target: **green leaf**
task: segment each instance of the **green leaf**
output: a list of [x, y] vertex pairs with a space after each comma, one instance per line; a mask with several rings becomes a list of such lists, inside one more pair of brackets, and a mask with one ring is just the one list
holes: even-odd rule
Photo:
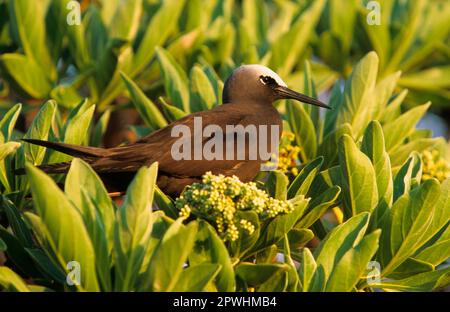
[[[315, 252], [317, 268], [315, 275], [322, 275], [325, 281], [331, 276], [335, 264], [338, 263], [353, 246], [358, 245], [361, 241], [368, 226], [369, 218], [370, 214], [367, 212], [363, 212], [349, 219], [344, 223], [334, 228], [321, 243]], [[311, 286], [314, 289], [318, 290], [317, 277], [315, 276]]]
[[95, 126], [93, 131], [92, 134], [90, 142], [92, 146], [96, 146], [99, 147], [102, 145], [102, 141], [103, 137], [107, 130], [111, 112], [112, 111], [108, 109], [103, 113]]
[[99, 64], [95, 68], [93, 75], [93, 83], [95, 83], [96, 93], [98, 92], [101, 96], [100, 102], [99, 104], [102, 109], [105, 105], [105, 103], [110, 96], [109, 92], [117, 88], [117, 85], [120, 84], [120, 80], [119, 71], [127, 71], [132, 61], [131, 47], [126, 45], [126, 41], [121, 39], [112, 39], [107, 42], [106, 46], [102, 49], [99, 58], [95, 62]]
[[215, 280], [215, 284], [218, 291], [226, 292], [235, 290], [235, 281], [234, 272], [231, 260], [226, 247], [223, 242], [217, 234], [217, 233], [206, 221], [199, 221], [199, 227], [194, 247], [189, 257], [189, 261], [190, 265], [199, 265], [203, 263], [219, 264], [221, 268]]
[[268, 11], [266, 5], [260, 3], [260, 2], [252, 0], [247, 0], [242, 3], [243, 18], [242, 22], [245, 29], [249, 32], [249, 36], [252, 44], [257, 44], [258, 42], [266, 39], [265, 36], [267, 29], [268, 25], [267, 20]]
[[317, 140], [315, 126], [312, 121], [311, 118], [303, 106], [303, 104], [295, 101], [289, 101], [286, 105], [287, 115], [290, 127], [295, 135], [296, 143], [300, 148], [300, 155], [302, 156], [302, 160], [305, 162], [315, 157], [317, 150]]
[[184, 270], [182, 272], [178, 281], [173, 290], [173, 291], [178, 292], [198, 292], [203, 291], [208, 284], [213, 280], [220, 270], [220, 265], [214, 264], [203, 263], [197, 265], [191, 266]]
[[184, 264], [194, 245], [197, 229], [197, 222], [192, 222], [185, 226], [181, 224], [181, 219], [179, 219], [171, 225], [156, 248], [152, 257], [143, 281], [142, 290], [163, 291], [172, 291], [176, 286], [182, 272]]
[[[299, 276], [297, 272], [297, 268], [292, 257], [291, 250], [291, 244], [289, 240], [288, 234], [284, 234], [286, 235], [282, 241], [283, 245], [283, 249], [284, 263], [288, 266], [287, 275], [287, 282], [288, 284], [286, 288], [286, 291], [298, 291], [300, 285], [300, 281]], [[311, 239], [314, 235], [311, 230], [308, 232], [310, 232], [312, 236]]]
[[283, 271], [283, 272], [287, 270], [287, 266], [283, 264], [256, 264], [245, 262], [241, 262], [236, 268], [236, 275], [240, 278], [244, 280], [246, 284], [252, 287], [260, 285], [267, 281], [279, 271]]
[[65, 183], [65, 192], [82, 216], [94, 246], [96, 258], [96, 265], [102, 284], [104, 290], [112, 290], [110, 278], [110, 259], [113, 239], [114, 219], [114, 209], [110, 198], [101, 180], [92, 168], [86, 163], [80, 159], [76, 158], [71, 161], [70, 169], [67, 175]]
[[391, 51], [392, 40], [390, 31], [391, 29], [391, 15], [392, 7], [395, 1], [385, 1], [383, 4], [383, 13], [380, 17], [380, 25], [375, 26], [370, 24], [366, 22], [368, 15], [371, 11], [372, 8], [367, 8], [361, 5], [359, 8], [359, 12], [360, 18], [364, 19], [364, 23], [361, 23], [366, 33], [372, 49], [376, 52], [380, 59], [380, 68], [384, 69], [390, 55]]
[[414, 3], [408, 4], [407, 18], [393, 42], [392, 52], [385, 70], [388, 73], [393, 72], [399, 65], [409, 50], [415, 39], [418, 27], [420, 27], [421, 22], [422, 18], [422, 12], [424, 11], [425, 1], [419, 0]]
[[289, 181], [288, 177], [282, 172], [277, 170], [275, 171], [270, 171], [265, 185], [268, 192], [270, 196], [276, 199], [281, 200], [286, 200], [287, 198], [287, 186], [289, 182]]
[[288, 291], [289, 284], [290, 278], [289, 274], [291, 271], [289, 266], [285, 264], [286, 268], [286, 270], [280, 270], [271, 276], [268, 280], [258, 287], [257, 291], [260, 292], [281, 292]]
[[110, 25], [109, 34], [110, 38], [114, 39], [118, 39], [128, 41], [132, 41], [136, 34], [139, 26], [140, 19], [142, 8], [142, 0], [121, 0], [118, 4]]
[[380, 120], [381, 121], [383, 125], [387, 123], [391, 122], [395, 120], [400, 116], [401, 112], [401, 105], [409, 92], [406, 88], [405, 90], [403, 90], [391, 100], [387, 106], [383, 111], [381, 115]]
[[301, 280], [302, 290], [303, 292], [307, 292], [309, 289], [310, 284], [315, 272], [317, 265], [313, 256], [311, 252], [308, 248], [304, 248], [302, 252], [302, 256], [300, 264], [299, 272], [300, 282]]
[[14, 204], [14, 203], [4, 196], [1, 196], [0, 201], [2, 207], [7, 217], [8, 221], [13, 233], [23, 246], [30, 247], [34, 245], [32, 233], [29, 227], [25, 222], [20, 212]]
[[[50, 100], [43, 105], [34, 119], [27, 132], [24, 136], [24, 138], [29, 139], [34, 139], [47, 140], [48, 138], [49, 132], [55, 116], [57, 105], [55, 101]], [[41, 164], [44, 158], [46, 148], [35, 145], [29, 144], [25, 144], [24, 147], [25, 160], [34, 164], [35, 165]], [[19, 166], [17, 167], [23, 167], [25, 163], [23, 159], [22, 162], [18, 162]]]
[[3, 266], [0, 266], [0, 285], [5, 291], [12, 292], [29, 292], [30, 290], [20, 276], [18, 275], [13, 271], [7, 267]]
[[[343, 101], [344, 103], [344, 96], [341, 91], [341, 82], [335, 82], [332, 88], [330, 96], [329, 105], [332, 109], [325, 112], [325, 117], [324, 134], [328, 134], [342, 125], [336, 123]], [[348, 124], [351, 126], [349, 122]]]
[[433, 216], [436, 209], [436, 204], [439, 198], [440, 184], [434, 179], [426, 181], [421, 185], [412, 190], [409, 194], [405, 194], [396, 201], [391, 209], [391, 214], [390, 221], [385, 226], [390, 230], [384, 230], [383, 235], [390, 238], [390, 246], [392, 257], [390, 261], [384, 267], [382, 274], [384, 277], [390, 273], [409, 257], [429, 239], [436, 233], [430, 227], [433, 220]]
[[[59, 266], [59, 261], [56, 256], [52, 252], [52, 248], [47, 239], [50, 235], [47, 230], [46, 226], [43, 222], [42, 218], [37, 215], [38, 214], [31, 212], [27, 211], [23, 213], [28, 223], [32, 229], [37, 242], [45, 251], [51, 259], [55, 264], [55, 266]], [[33, 259], [33, 255], [29, 252], [31, 248], [27, 248], [26, 251]], [[65, 274], [63, 268], [59, 268], [64, 276]], [[65, 280], [65, 276], [63, 279]]]
[[0, 121], [0, 129], [2, 136], [0, 136], [0, 144], [3, 143], [10, 141], [14, 127], [19, 116], [22, 108], [22, 104], [16, 104], [7, 111], [4, 115]]
[[448, 178], [441, 183], [441, 189], [439, 197], [436, 208], [434, 214], [431, 226], [430, 231], [434, 231], [433, 235], [437, 233], [442, 228], [447, 224], [450, 219], [450, 178]]
[[422, 250], [419, 254], [414, 256], [414, 259], [425, 261], [432, 264], [432, 265], [437, 266], [441, 264], [445, 261], [450, 257], [450, 239], [445, 239], [447, 240], [437, 241], [432, 245]]
[[421, 153], [426, 150], [434, 147], [439, 142], [439, 138], [425, 138], [421, 139], [416, 139], [405, 144], [403, 144], [395, 148], [390, 153], [390, 157], [393, 168], [397, 167], [403, 164], [411, 154], [411, 153], [416, 152]]
[[399, 78], [401, 74], [400, 71], [388, 76], [376, 84], [375, 91], [376, 96], [375, 101], [375, 105], [373, 109], [373, 119], [379, 120], [384, 112], [389, 101], [397, 84]]
[[249, 210], [238, 210], [237, 215], [238, 219], [244, 219], [248, 221], [254, 225], [255, 229], [251, 235], [246, 232], [248, 231], [241, 230], [239, 234], [239, 240], [230, 242], [228, 248], [231, 258], [244, 258], [245, 255], [252, 252], [255, 245], [259, 240], [261, 231], [261, 223], [258, 215], [255, 211]]
[[7, 246], [5, 242], [0, 238], [0, 252], [3, 252], [7, 250]]
[[6, 158], [10, 155], [14, 154], [16, 151], [21, 145], [20, 143], [14, 142], [9, 142], [4, 144], [0, 144], [0, 181], [3, 186], [4, 187], [6, 192], [11, 192], [11, 187], [8, 178], [8, 174], [7, 165], [5, 162]]
[[420, 174], [421, 168], [421, 162], [420, 157], [417, 153], [413, 153], [407, 160], [399, 170], [396, 175], [394, 179], [394, 202], [401, 196], [409, 192], [413, 183], [413, 179], [417, 179], [416, 177]]
[[39, 267], [47, 278], [52, 279], [56, 281], [61, 284], [66, 284], [66, 273], [42, 250], [38, 248], [26, 248], [25, 250], [33, 260]]
[[326, 163], [330, 167], [338, 163], [338, 150], [340, 139], [343, 135], [347, 135], [352, 136], [352, 129], [350, 124], [346, 123], [333, 130], [332, 130], [324, 137], [322, 142], [319, 147], [317, 155], [323, 155]]
[[66, 108], [71, 109], [78, 105], [83, 99], [81, 96], [73, 86], [61, 84], [53, 88], [50, 92], [50, 97], [56, 101], [61, 105]]
[[175, 207], [174, 203], [170, 197], [165, 194], [156, 186], [155, 190], [154, 199], [158, 209], [164, 211], [164, 214], [173, 219], [174, 219], [178, 218], [179, 212], [179, 210]]
[[291, 200], [294, 206], [294, 211], [287, 214], [277, 216], [264, 227], [263, 228], [260, 236], [256, 245], [252, 249], [253, 252], [261, 251], [263, 249], [271, 245], [277, 243], [281, 239], [292, 229], [302, 215], [307, 206], [309, 199], [305, 199], [303, 195], [300, 195]]
[[[389, 152], [394, 148], [402, 143], [405, 139], [407, 137], [412, 134], [414, 130], [416, 125], [426, 112], [431, 104], [432, 103], [428, 103], [416, 107], [399, 116], [398, 118], [388, 123], [383, 126], [386, 142], [386, 148]], [[403, 125], [400, 128], [399, 125]]]
[[37, 269], [35, 264], [26, 251], [26, 250], [22, 244], [15, 235], [14, 236], [11, 232], [0, 225], [0, 237], [7, 246], [6, 254], [11, 263], [27, 276], [38, 276], [39, 272]]
[[307, 195], [312, 183], [319, 172], [321, 167], [323, 163], [324, 158], [322, 156], [313, 160], [306, 165], [296, 177], [292, 183], [291, 183], [287, 192], [288, 193], [287, 197], [292, 198], [298, 195]]
[[450, 266], [442, 269], [434, 271], [419, 274], [400, 280], [393, 280], [382, 283], [378, 285], [371, 285], [372, 287], [381, 288], [385, 290], [404, 291], [429, 292], [439, 288], [447, 286], [450, 282]]
[[308, 228], [312, 226], [333, 204], [335, 204], [338, 197], [341, 191], [340, 187], [336, 185], [330, 188], [329, 188], [324, 192], [317, 197], [314, 197], [309, 203], [307, 211], [308, 211], [300, 220], [296, 225], [296, 228]]
[[161, 48], [157, 48], [156, 51], [158, 59], [164, 78], [164, 84], [166, 93], [171, 99], [174, 105], [179, 108], [186, 112], [190, 112], [189, 104], [189, 100], [188, 79], [184, 71], [180, 66], [167, 51]]
[[[39, 79], [43, 80], [49, 78], [56, 80], [56, 69], [54, 64], [51, 59], [49, 51], [47, 48], [46, 40], [45, 17], [46, 6], [42, 3], [38, 1], [34, 1], [31, 3], [26, 0], [17, 0], [10, 3], [9, 4], [12, 31], [16, 35], [20, 45], [28, 59], [32, 60], [41, 67], [45, 71]], [[24, 69], [29, 70], [28, 68], [22, 68]]]
[[376, 180], [375, 171], [369, 158], [359, 150], [351, 137], [344, 135], [341, 139], [341, 143], [339, 151], [339, 155], [340, 165], [342, 169], [341, 176], [341, 185], [343, 197], [344, 211], [347, 217], [356, 215], [364, 211], [370, 212], [376, 207], [378, 200], [377, 182]]
[[37, 99], [42, 99], [47, 97], [52, 88], [52, 83], [47, 77], [43, 69], [37, 65], [34, 61], [24, 55], [12, 53], [5, 53], [0, 56], [0, 67], [6, 79], [27, 95]]
[[53, 62], [55, 65], [57, 62], [59, 57], [60, 57], [64, 39], [68, 25], [67, 20], [68, 13], [67, 6], [71, 0], [50, 0], [48, 4], [48, 8], [45, 17], [45, 30], [53, 30], [51, 31], [46, 31], [47, 46]]
[[393, 273], [389, 274], [389, 278], [400, 279], [404, 278], [421, 273], [426, 272], [433, 271], [435, 268], [432, 264], [425, 261], [419, 260], [415, 258], [411, 258], [406, 259], [401, 265], [397, 267]]
[[158, 166], [155, 162], [151, 167], [142, 167], [138, 172], [132, 182], [128, 187], [125, 200], [116, 213], [116, 225], [114, 231], [114, 253], [116, 277], [116, 290], [120, 290], [125, 291], [138, 289], [136, 282], [144, 260], [151, 237], [153, 223], [152, 210], [153, 197], [157, 175]]
[[214, 69], [210, 64], [206, 63], [207, 64], [203, 64], [202, 68], [203, 70], [207, 76], [210, 82], [213, 87], [217, 101], [217, 105], [222, 104], [222, 93], [224, 85], [224, 84]]
[[304, 246], [307, 243], [312, 239], [315, 237], [314, 232], [308, 229], [304, 229], [292, 228], [288, 233], [288, 239], [290, 246], [291, 249], [297, 249]]
[[379, 200], [384, 202], [389, 206], [391, 206], [393, 198], [393, 185], [390, 161], [389, 156], [385, 149], [385, 145], [382, 127], [378, 121], [372, 121], [366, 129], [361, 146], [361, 151], [367, 155], [371, 161], [375, 170], [377, 187]]
[[[88, 138], [89, 129], [93, 116], [95, 109], [95, 105], [92, 105], [86, 100], [73, 110], [72, 111], [64, 127], [63, 132], [63, 142], [72, 144], [79, 145], [85, 144]], [[53, 151], [49, 159], [49, 163], [55, 162], [63, 162], [72, 159], [72, 157], [68, 155], [59, 152]]]
[[[86, 26], [84, 31], [85, 41], [89, 49], [90, 54], [94, 60], [100, 60], [108, 44], [108, 25], [104, 19], [102, 19], [101, 13], [97, 7], [91, 6], [87, 11], [85, 16], [83, 22]], [[115, 11], [111, 12], [109, 18], [114, 18]], [[106, 4], [102, 2], [102, 9]], [[112, 25], [112, 27], [120, 27], [118, 26]], [[126, 41], [127, 40], [122, 38], [122, 41]], [[115, 40], [112, 37], [111, 40]], [[120, 40], [121, 38], [116, 38]], [[119, 1], [115, 1], [116, 3]]]
[[182, 118], [188, 115], [188, 113], [187, 113], [181, 109], [173, 105], [168, 104], [164, 99], [165, 98], [161, 97], [160, 96], [159, 101], [161, 104], [165, 115], [170, 122], [172, 122]]
[[358, 1], [352, 0], [344, 2], [337, 0], [332, 0], [328, 3], [329, 15], [329, 24], [330, 30], [334, 36], [338, 38], [341, 49], [340, 54], [345, 57], [348, 53], [352, 42], [355, 23], [356, 12]]
[[378, 248], [378, 241], [382, 230], [376, 230], [376, 231], [364, 237], [359, 244], [347, 251], [336, 264], [327, 282], [325, 290], [332, 292], [351, 292], [358, 282], [363, 276], [367, 268], [368, 263], [374, 255]]
[[322, 171], [317, 175], [315, 180], [314, 180], [309, 192], [308, 196], [310, 196], [313, 198], [318, 197], [327, 190], [331, 187], [342, 184], [341, 181], [341, 171], [342, 171], [340, 166], [334, 166]]
[[373, 114], [374, 94], [378, 68], [378, 58], [375, 52], [370, 52], [355, 66], [350, 78], [346, 81], [344, 92], [344, 100], [342, 104], [339, 108], [336, 124], [341, 124], [348, 123], [352, 126], [354, 137], [359, 137], [362, 132], [366, 127]]
[[176, 28], [178, 23], [178, 20], [184, 6], [185, 2], [184, 0], [169, 0], [163, 2], [161, 6], [158, 10], [152, 17], [147, 27], [133, 59], [133, 65], [132, 76], [140, 72], [152, 59], [155, 53], [155, 47], [162, 46], [167, 39]]
[[153, 129], [157, 129], [165, 127], [167, 124], [167, 122], [157, 107], [143, 92], [126, 74], [122, 72], [121, 76], [123, 80], [126, 85], [129, 92], [132, 100], [134, 104], [140, 115], [146, 124]]
[[[276, 69], [278, 74], [281, 76], [287, 76], [299, 61], [304, 54], [319, 18], [325, 3], [325, 1], [320, 0], [314, 2], [307, 10], [302, 13], [295, 23], [293, 23], [288, 31], [282, 35], [271, 44], [272, 52], [270, 60], [270, 67]], [[286, 42], [290, 42], [293, 44], [286, 45]], [[301, 37], [301, 41], [297, 39]]]
[[190, 75], [190, 87], [191, 91], [190, 96], [190, 106], [191, 112], [196, 112], [210, 109], [214, 107], [217, 103], [215, 91], [206, 73], [202, 69], [200, 65], [194, 65], [191, 70]]
[[70, 53], [73, 58], [76, 65], [80, 70], [84, 70], [89, 67], [92, 61], [91, 56], [89, 52], [88, 45], [88, 41], [86, 40], [85, 29], [84, 23], [83, 22], [75, 27], [67, 27], [68, 45]]
[[420, 90], [428, 90], [432, 91], [446, 88], [450, 87], [450, 66], [436, 66], [425, 70], [416, 72], [406, 75], [402, 76], [399, 82], [402, 87]]
[[[80, 269], [81, 283], [79, 288], [89, 291], [98, 291], [99, 288], [95, 271], [95, 259], [93, 246], [80, 214], [64, 195], [52, 179], [36, 168], [27, 163], [26, 169], [36, 210], [48, 230], [48, 235], [47, 239], [59, 261], [60, 265], [65, 269], [68, 263], [72, 261], [77, 261], [80, 265]], [[76, 232], [77, 239], [72, 239]]]

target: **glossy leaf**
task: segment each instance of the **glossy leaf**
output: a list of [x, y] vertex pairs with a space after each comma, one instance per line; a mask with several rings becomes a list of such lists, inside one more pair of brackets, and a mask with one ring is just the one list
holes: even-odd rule
[[373, 114], [371, 107], [374, 105], [374, 93], [378, 68], [378, 58], [375, 52], [371, 52], [364, 57], [354, 68], [350, 78], [347, 80], [344, 91], [344, 99], [342, 105], [340, 106], [336, 122], [339, 126], [339, 124], [349, 123], [352, 127], [354, 135], [358, 137], [366, 127]]
[[[357, 215], [351, 218], [342, 224], [333, 229], [321, 243], [319, 247], [315, 252], [315, 256], [318, 270], [321, 267], [320, 271], [316, 271], [315, 275], [322, 275], [326, 281], [331, 275], [335, 264], [338, 263], [353, 246], [358, 245], [361, 241], [367, 228], [369, 219], [369, 213], [365, 212]], [[313, 285], [314, 289], [319, 289], [317, 284]], [[315, 277], [313, 284], [320, 280]]]
[[373, 165], [375, 172], [379, 201], [384, 201], [389, 207], [392, 203], [393, 195], [393, 186], [390, 159], [388, 154], [385, 149], [384, 135], [383, 134], [382, 128], [378, 121], [372, 121], [366, 129], [363, 139], [361, 149], [370, 159]]
[[346, 217], [356, 215], [364, 211], [371, 212], [377, 204], [378, 200], [378, 196], [377, 183], [374, 169], [370, 160], [366, 155], [359, 150], [351, 137], [344, 135], [341, 140], [341, 145], [339, 151], [339, 155], [340, 165], [342, 169], [342, 174], [341, 185]]
[[[197, 223], [193, 222], [186, 226], [181, 224], [181, 218], [170, 226], [159, 243], [154, 252], [145, 275], [141, 289], [145, 290], [160, 291], [171, 291], [175, 288], [183, 270], [183, 266], [194, 245], [197, 228]], [[166, 269], [161, 270], [162, 266]]]
[[157, 129], [165, 127], [167, 124], [167, 122], [157, 107], [142, 91], [125, 73], [121, 73], [121, 77], [126, 85], [129, 92], [132, 100], [142, 118], [147, 125], [153, 129]]
[[52, 83], [46, 75], [43, 69], [36, 64], [33, 60], [20, 54], [10, 53], [5, 53], [0, 56], [0, 67], [6, 76], [22, 91], [26, 94], [34, 98], [42, 99], [47, 97], [52, 88]]
[[[47, 238], [62, 267], [66, 269], [67, 264], [72, 261], [77, 261], [80, 266], [81, 284], [79, 287], [86, 290], [95, 291], [99, 290], [98, 282], [95, 271], [95, 259], [93, 246], [80, 214], [64, 195], [51, 178], [38, 169], [27, 163], [26, 168], [37, 213], [41, 218], [46, 227], [49, 236]], [[76, 232], [77, 240], [72, 239]]]
[[301, 148], [300, 154], [302, 155], [302, 160], [306, 161], [315, 157], [317, 149], [317, 141], [315, 127], [309, 115], [303, 106], [303, 104], [295, 101], [288, 101], [290, 102], [286, 105], [288, 118], [289, 123], [292, 130], [295, 135], [296, 140], [296, 144]]
[[127, 189], [126, 198], [116, 213], [116, 220], [114, 231], [114, 253], [116, 277], [115, 288], [123, 291], [135, 289], [135, 284], [141, 269], [146, 252], [151, 238], [153, 222], [152, 207], [153, 197], [158, 167], [156, 163], [149, 167], [142, 167], [138, 172], [132, 182]]
[[157, 55], [160, 66], [164, 76], [164, 82], [166, 94], [170, 97], [174, 105], [179, 108], [187, 112], [191, 111], [190, 110], [189, 105], [189, 100], [188, 79], [185, 73], [168, 52], [161, 48], [157, 48]]
[[0, 270], [0, 285], [3, 289], [7, 291], [22, 292], [27, 292], [31, 291], [29, 289], [23, 280], [13, 271], [7, 267], [1, 265]]
[[216, 264], [220, 265], [220, 270], [218, 273], [214, 282], [218, 291], [235, 291], [235, 278], [232, 263], [226, 247], [219, 237], [214, 229], [210, 225], [203, 221], [200, 221], [195, 244], [189, 257], [189, 263], [192, 265], [199, 265], [206, 262], [207, 263]]
[[316, 176], [319, 172], [323, 162], [323, 157], [319, 157], [309, 162], [300, 172], [289, 186], [287, 198], [291, 198], [298, 195], [304, 195], [306, 196]]
[[220, 270], [220, 265], [216, 264], [211, 264], [204, 263], [192, 266], [191, 266], [184, 270], [180, 275], [180, 277], [176, 285], [173, 290], [177, 292], [198, 292], [203, 291], [208, 284], [213, 280]]

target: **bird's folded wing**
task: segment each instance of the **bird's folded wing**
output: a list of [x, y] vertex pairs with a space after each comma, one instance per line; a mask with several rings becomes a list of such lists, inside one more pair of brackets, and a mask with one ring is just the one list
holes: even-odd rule
[[[245, 125], [258, 123], [254, 116], [250, 115], [240, 108], [236, 109], [232, 109], [231, 104], [219, 106], [219, 107], [213, 110], [191, 114], [145, 137], [133, 144], [121, 147], [110, 149], [111, 153], [109, 157], [99, 159], [90, 165], [98, 172], [113, 172], [134, 171], [145, 165], [149, 165], [154, 162], [159, 162], [160, 171], [173, 175], [190, 177], [195, 176], [200, 176], [207, 171], [219, 172], [231, 169], [244, 161], [240, 160], [207, 160], [203, 159], [199, 160], [175, 160], [172, 154], [172, 145], [181, 138], [172, 136], [172, 128], [183, 125], [190, 129], [190, 138], [183, 138], [193, 141], [194, 136], [201, 136], [204, 145], [212, 137], [203, 137], [202, 132], [203, 128], [208, 125], [216, 125], [225, 130], [227, 125], [235, 125], [240, 124]], [[202, 128], [194, 129], [194, 117], [202, 117]], [[225, 149], [225, 141], [228, 136], [224, 132], [223, 139], [223, 145]], [[248, 155], [248, 146], [246, 153]]]

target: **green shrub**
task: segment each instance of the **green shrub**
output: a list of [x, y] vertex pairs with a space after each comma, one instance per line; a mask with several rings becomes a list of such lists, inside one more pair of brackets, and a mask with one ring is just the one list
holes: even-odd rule
[[[445, 263], [450, 255], [450, 180], [448, 176], [450, 145], [442, 138], [432, 138], [430, 130], [415, 128], [430, 106], [429, 102], [405, 110], [404, 100], [418, 104], [430, 100], [447, 106], [448, 27], [443, 27], [450, 6], [440, 1], [420, 2], [417, 8], [402, 1], [388, 1], [392, 14], [379, 27], [360, 27], [366, 10], [354, 0], [340, 8], [335, 1], [242, 1], [242, 5], [229, 1], [146, 1], [100, 1], [84, 9], [81, 26], [66, 25], [66, 1], [6, 1], [0, 1], [0, 55], [2, 114], [0, 121], [0, 253], [6, 254], [6, 266], [0, 266], [0, 287], [9, 291], [371, 291], [430, 291], [450, 285], [450, 270]], [[264, 198], [264, 209], [257, 210], [234, 192], [217, 194], [220, 199], [242, 206], [232, 216], [239, 235], [226, 238], [218, 223], [198, 205], [200, 198], [188, 193], [208, 189], [209, 181], [189, 187], [182, 197], [172, 200], [156, 187], [157, 164], [139, 169], [122, 202], [112, 200], [96, 173], [84, 161], [73, 159], [69, 174], [50, 177], [35, 167], [41, 164], [71, 160], [69, 156], [41, 147], [18, 142], [21, 137], [100, 146], [112, 112], [132, 107], [139, 113], [144, 125], [131, 125], [138, 138], [186, 115], [220, 105], [223, 81], [234, 67], [243, 62], [269, 65], [294, 87], [313, 97], [331, 88], [329, 104], [333, 109], [326, 112], [291, 101], [275, 103], [292, 137], [283, 143], [285, 161], [278, 171], [261, 172], [253, 185], [234, 180], [229, 184]], [[23, 134], [17, 120], [39, 103], [39, 111]], [[81, 284], [70, 286], [66, 278], [77, 279], [69, 262], [77, 260], [81, 271]], [[286, 207], [282, 213], [263, 215], [269, 208]], [[13, 169], [26, 167], [26, 176], [14, 176]], [[208, 205], [220, 211], [221, 204], [208, 197]], [[406, 86], [414, 91], [408, 99]], [[337, 28], [343, 20], [346, 31]], [[308, 62], [314, 54], [320, 58]]]

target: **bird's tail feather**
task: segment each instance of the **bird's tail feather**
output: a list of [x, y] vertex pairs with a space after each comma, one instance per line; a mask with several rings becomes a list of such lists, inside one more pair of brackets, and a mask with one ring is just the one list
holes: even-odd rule
[[[52, 142], [48, 141], [33, 139], [22, 139], [22, 141], [32, 144], [41, 146], [55, 150], [74, 157], [78, 157], [86, 160], [100, 158], [108, 156], [109, 152], [105, 149], [93, 147], [89, 147], [76, 145], [65, 143]], [[47, 173], [63, 173], [67, 172], [70, 167], [70, 162], [65, 162], [61, 163], [41, 165], [37, 167]], [[13, 172], [17, 175], [21, 175], [25, 174], [24, 168], [18, 168]]]
[[76, 157], [85, 158], [100, 158], [105, 157], [109, 154], [107, 150], [102, 148], [90, 147], [71, 144], [65, 143], [53, 142], [41, 140], [33, 139], [22, 139], [22, 141], [32, 144], [41, 146], [49, 148], [63, 153], [69, 155]]

